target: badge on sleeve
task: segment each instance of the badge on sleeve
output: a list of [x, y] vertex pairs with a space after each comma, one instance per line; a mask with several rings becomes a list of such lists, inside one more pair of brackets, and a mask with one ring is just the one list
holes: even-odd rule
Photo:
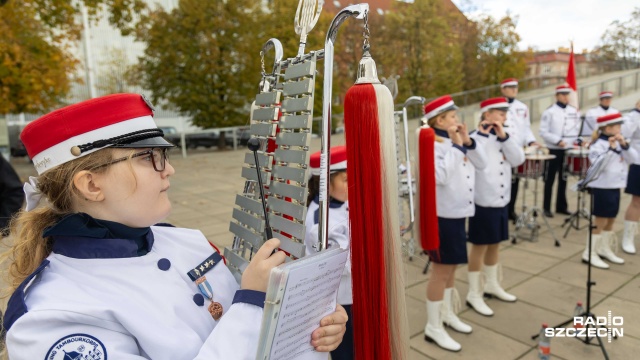
[[73, 334], [64, 337], [57, 341], [49, 350], [46, 355], [45, 360], [107, 360], [107, 353], [105, 348], [101, 341], [91, 335], [85, 334]]

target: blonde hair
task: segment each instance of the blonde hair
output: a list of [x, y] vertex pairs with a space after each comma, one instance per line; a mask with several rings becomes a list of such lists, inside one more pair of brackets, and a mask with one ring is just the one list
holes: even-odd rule
[[[449, 110], [439, 114], [429, 119], [428, 119], [427, 123], [430, 127], [435, 129], [435, 125], [438, 119], [444, 118], [448, 112], [453, 110]], [[435, 141], [440, 143], [445, 142], [443, 138], [437, 135], [435, 135]]]
[[596, 141], [599, 137], [601, 132], [601, 128], [597, 128], [599, 129], [594, 130], [591, 136], [591, 141], [592, 143]]
[[73, 176], [80, 171], [93, 169], [93, 173], [105, 173], [110, 167], [97, 167], [107, 163], [113, 159], [113, 149], [107, 148], [60, 165], [44, 173], [38, 177], [38, 189], [43, 195], [40, 206], [30, 211], [21, 211], [12, 220], [10, 224], [11, 236], [13, 240], [11, 247], [0, 256], [0, 263], [10, 262], [4, 275], [7, 286], [2, 293], [1, 298], [8, 298], [17, 288], [39, 265], [52, 252], [52, 243], [50, 238], [43, 238], [42, 234], [45, 229], [53, 225], [63, 217], [75, 212], [73, 206], [75, 199], [84, 199], [73, 183]]

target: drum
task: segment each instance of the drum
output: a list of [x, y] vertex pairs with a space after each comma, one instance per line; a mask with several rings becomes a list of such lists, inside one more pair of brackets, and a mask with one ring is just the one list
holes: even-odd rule
[[590, 165], [590, 162], [588, 158], [588, 149], [570, 149], [565, 152], [564, 166], [566, 173], [583, 179]]
[[525, 155], [525, 162], [516, 168], [515, 175], [521, 178], [529, 178], [533, 179], [537, 178], [542, 177], [545, 167], [545, 162], [548, 160], [554, 159], [555, 155], [534, 154], [536, 155]]

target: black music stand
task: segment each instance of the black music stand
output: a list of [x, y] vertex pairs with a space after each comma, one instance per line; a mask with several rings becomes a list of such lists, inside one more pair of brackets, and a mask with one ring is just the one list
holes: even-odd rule
[[[563, 221], [562, 227], [569, 225], [565, 231], [563, 238], [566, 238], [569, 232], [572, 228], [576, 230], [581, 230], [590, 225], [587, 225], [583, 227], [580, 227], [580, 217], [586, 220], [590, 220], [590, 213], [585, 210], [584, 205], [584, 199], [582, 195], [582, 191], [578, 191], [577, 206], [576, 210], [568, 217]], [[586, 118], [583, 118], [581, 124], [579, 132], [578, 140], [577, 140], [580, 147], [580, 151], [579, 153], [582, 160], [584, 158], [585, 150], [582, 144], [583, 140], [581, 138]], [[579, 180], [583, 180], [584, 176], [581, 167], [579, 176]], [[567, 172], [565, 168], [565, 175]]]
[[[588, 242], [588, 253], [587, 272], [586, 295], [586, 310], [578, 316], [591, 319], [585, 327], [590, 328], [607, 327], [592, 325], [596, 323], [595, 315], [591, 311], [591, 287], [597, 284], [591, 280], [592, 264], [590, 263], [592, 252], [592, 231], [594, 227], [593, 225], [592, 216], [589, 216], [589, 222], [588, 227], [589, 231]], [[594, 180], [599, 175], [598, 170], [602, 167], [595, 163], [588, 169], [594, 172], [593, 176], [588, 172], [584, 180], [580, 181], [576, 186], [579, 192], [589, 192], [590, 202], [590, 214], [593, 214], [593, 193], [588, 191], [587, 184]], [[593, 337], [587, 336], [583, 339], [576, 337], [575, 338], [587, 345], [599, 346], [601, 349], [605, 359], [609, 360], [608, 354], [600, 337], [596, 336], [595, 337], [598, 343], [592, 343]], [[573, 322], [574, 318], [572, 317], [567, 320], [553, 327], [554, 328], [559, 328]], [[531, 339], [536, 339], [539, 335], [539, 333], [532, 336]], [[613, 335], [614, 339], [618, 339], [616, 335]]]

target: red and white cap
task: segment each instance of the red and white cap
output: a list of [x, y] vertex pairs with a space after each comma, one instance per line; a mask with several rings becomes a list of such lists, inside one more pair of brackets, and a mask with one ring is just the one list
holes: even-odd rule
[[613, 114], [609, 114], [601, 116], [597, 118], [597, 122], [598, 128], [601, 128], [610, 125], [612, 125], [625, 122], [621, 114], [619, 113], [611, 113]]
[[573, 89], [569, 86], [565, 84], [564, 85], [560, 85], [556, 87], [555, 92], [557, 94], [565, 94], [570, 93]]
[[518, 86], [518, 80], [515, 78], [506, 78], [508, 79], [504, 79], [500, 84], [501, 88], [513, 86]]
[[599, 93], [599, 99], [606, 98], [611, 98], [613, 97], [613, 93], [610, 91], [604, 91]]
[[450, 95], [445, 95], [440, 97], [433, 100], [425, 105], [424, 110], [425, 116], [428, 120], [443, 113], [447, 111], [454, 110], [458, 109]]
[[481, 109], [481, 113], [483, 113], [487, 111], [492, 109], [496, 109], [500, 110], [507, 111], [509, 107], [509, 103], [505, 97], [495, 97], [497, 98], [492, 98], [482, 101], [480, 105]]
[[[330, 148], [330, 156], [329, 165], [330, 173], [345, 170], [347, 169], [347, 155], [346, 146], [336, 146]], [[310, 155], [310, 163], [309, 161], [312, 176], [320, 176], [321, 152], [319, 151]]]
[[173, 145], [163, 139], [163, 133], [156, 125], [153, 118], [153, 107], [144, 97], [138, 94], [116, 94], [92, 99], [56, 110], [28, 124], [21, 133], [20, 137], [39, 175], [57, 166], [107, 147], [137, 148], [158, 147], [172, 147]]

